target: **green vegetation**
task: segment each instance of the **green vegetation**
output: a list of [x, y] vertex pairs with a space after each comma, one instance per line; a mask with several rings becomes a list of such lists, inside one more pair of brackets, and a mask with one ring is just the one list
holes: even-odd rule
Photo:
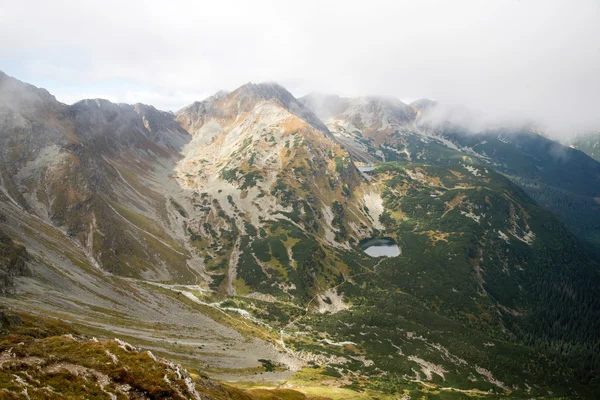
[[[581, 383], [588, 384], [596, 378], [600, 365], [599, 350], [595, 335], [600, 327], [600, 295], [597, 274], [598, 266], [567, 231], [552, 215], [535, 204], [521, 190], [493, 171], [476, 176], [462, 166], [438, 167], [415, 164], [384, 164], [377, 169], [377, 173], [393, 175], [385, 181], [384, 203], [389, 212], [404, 216], [390, 232], [396, 236], [404, 256], [397, 260], [386, 260], [380, 264], [378, 276], [386, 277], [379, 288], [388, 286], [393, 282], [401, 291], [416, 296], [429, 310], [441, 313], [492, 338], [526, 346], [546, 355], [568, 367]], [[421, 177], [418, 181], [408, 177], [407, 170]], [[535, 238], [525, 242], [529, 231], [535, 233]]]
[[226, 170], [225, 168], [221, 170], [221, 178], [231, 183], [237, 181], [237, 177], [238, 169], [236, 168], [230, 170]]
[[259, 171], [253, 171], [248, 173], [243, 176], [243, 183], [240, 187], [241, 190], [245, 190], [245, 189], [254, 187], [257, 183], [257, 181], [262, 180], [264, 179]]
[[273, 295], [282, 300], [288, 300], [292, 297], [294, 302], [303, 304], [313, 297], [318, 286], [332, 282], [340, 276], [337, 267], [332, 267], [332, 260], [321, 244], [315, 238], [293, 224], [285, 220], [269, 221], [264, 228], [266, 237], [257, 237], [241, 236], [241, 246], [242, 252], [239, 259], [238, 277], [242, 279], [246, 285], [258, 292]]
[[[554, 213], [578, 236], [600, 248], [600, 205], [595, 199], [600, 191], [600, 185], [597, 180], [600, 170], [600, 163], [581, 152], [559, 144], [538, 134], [525, 130], [513, 130], [499, 129], [479, 135], [467, 134], [459, 129], [450, 129], [443, 132], [444, 135], [463, 146], [475, 148], [481, 156], [481, 161], [506, 174], [537, 202]], [[489, 162], [484, 157], [489, 157]]]
[[171, 197], [170, 202], [171, 204], [180, 215], [185, 218], [188, 218], [188, 215], [184, 208], [177, 202], [173, 199]]
[[[219, 384], [202, 375], [191, 374], [180, 366], [158, 358], [147, 351], [143, 351], [123, 342], [91, 340], [79, 335], [68, 325], [53, 319], [0, 309], [0, 354], [11, 356], [4, 360], [0, 373], [0, 399], [100, 399], [115, 398], [178, 399], [203, 398], [216, 400], [235, 399], [239, 400], [272, 399], [278, 400], [307, 399], [302, 393], [292, 390], [245, 390]], [[269, 360], [262, 360], [267, 370], [273, 370], [278, 367]]]
[[332, 226], [339, 229], [335, 232], [335, 240], [341, 242], [347, 239], [348, 235], [347, 234], [346, 228], [344, 224], [344, 209], [341, 203], [335, 200], [332, 204], [332, 211], [334, 215], [332, 222]]
[[349, 157], [335, 157], [335, 170], [337, 173], [341, 173], [349, 167], [351, 162]]
[[[244, 281], [262, 292], [275, 295], [278, 301], [272, 303], [236, 297], [235, 304], [273, 327], [291, 333], [285, 340], [290, 348], [337, 361], [319, 361], [314, 366], [322, 369], [320, 380], [334, 380], [355, 391], [373, 391], [381, 396], [403, 393], [431, 398], [462, 398], [471, 396], [524, 398], [573, 396], [594, 397], [598, 392], [598, 349], [595, 337], [599, 320], [598, 265], [558, 220], [531, 200], [522, 190], [501, 175], [479, 166], [466, 166], [459, 162], [438, 166], [407, 162], [380, 164], [372, 174], [374, 183], [383, 185], [385, 235], [394, 237], [402, 249], [402, 257], [374, 259], [356, 250], [338, 250], [332, 253], [294, 225], [281, 221], [268, 225], [264, 236], [250, 244], [256, 260], [246, 256], [257, 276]], [[333, 314], [303, 313], [301, 307], [315, 294], [314, 287], [334, 288], [351, 308]], [[298, 240], [292, 247], [293, 269], [282, 249], [291, 238]], [[276, 282], [292, 282], [297, 288], [283, 292], [270, 286]], [[334, 203], [332, 208], [340, 223], [345, 220], [341, 203]], [[279, 275], [273, 265], [283, 265], [286, 274]], [[323, 339], [347, 344], [328, 346]], [[243, 264], [238, 271], [242, 275], [248, 264]], [[342, 274], [338, 262], [346, 268]]]

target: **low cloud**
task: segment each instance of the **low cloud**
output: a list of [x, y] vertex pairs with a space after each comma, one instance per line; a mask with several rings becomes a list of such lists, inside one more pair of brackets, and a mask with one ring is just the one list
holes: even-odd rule
[[65, 93], [57, 99], [67, 104], [72, 104], [82, 99], [90, 99], [99, 98], [108, 100], [115, 103], [121, 103], [134, 104], [139, 103], [153, 105], [160, 105], [161, 110], [176, 112], [180, 109], [182, 104], [190, 104], [198, 100], [206, 98], [210, 94], [204, 93], [170, 92], [155, 92], [154, 91], [116, 91], [108, 93], [98, 92], [72, 93]]
[[75, 96], [98, 93], [118, 101], [149, 102], [160, 108], [174, 110], [220, 89], [232, 89], [247, 82], [277, 81], [299, 96], [315, 90], [344, 96], [385, 95], [401, 98], [430, 98], [444, 104], [459, 104], [482, 111], [489, 119], [536, 120], [556, 136], [565, 136], [600, 125], [600, 42], [600, 3], [594, 0], [580, 0], [575, 4], [564, 0], [442, 1], [396, 1], [373, 0], [368, 2], [323, 1], [282, 2], [274, 0], [202, 2], [177, 0], [169, 2], [154, 0], [121, 2], [116, 0], [86, 1], [62, 0], [58, 2], [23, 0], [0, 5], [0, 67], [13, 76], [50, 90], [62, 101], [72, 101]]

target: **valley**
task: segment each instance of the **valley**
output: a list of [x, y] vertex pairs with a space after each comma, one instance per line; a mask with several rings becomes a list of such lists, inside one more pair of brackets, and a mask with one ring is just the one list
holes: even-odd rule
[[[329, 398], [333, 399], [402, 398], [593, 398], [600, 393], [600, 267], [597, 249], [600, 220], [595, 199], [600, 195], [600, 163], [584, 154], [551, 141], [528, 129], [476, 132], [428, 119], [435, 102], [424, 100], [409, 104], [390, 98], [346, 98], [310, 95], [298, 99], [278, 84], [247, 84], [229, 93], [223, 91], [171, 114], [142, 104], [118, 104], [96, 99], [65, 105], [45, 91], [0, 73], [0, 247], [2, 304], [8, 314], [17, 313], [28, 324], [62, 324], [56, 331], [19, 331], [4, 320], [0, 356], [9, 360], [19, 342], [28, 343], [19, 360], [49, 352], [110, 377], [107, 386], [117, 398], [126, 398], [123, 381], [151, 399], [153, 390], [102, 366], [107, 351], [136, 365], [133, 356], [158, 375], [156, 386], [186, 398]], [[0, 384], [28, 391], [47, 377], [24, 375], [16, 360], [0, 372]], [[67, 355], [76, 348], [93, 355], [88, 361]], [[191, 383], [211, 391], [193, 394]]]

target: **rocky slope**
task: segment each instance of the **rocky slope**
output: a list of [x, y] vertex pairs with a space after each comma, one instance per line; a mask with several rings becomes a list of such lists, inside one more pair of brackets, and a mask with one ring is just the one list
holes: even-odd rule
[[[29, 256], [25, 248], [15, 243], [9, 235], [0, 230], [0, 295], [5, 295], [11, 292], [14, 286], [14, 281], [15, 277], [26, 275], [28, 273], [27, 262], [29, 260]], [[6, 217], [0, 214], [0, 222], [4, 221]]]
[[[94, 265], [120, 275], [173, 280], [191, 280], [194, 275], [185, 268], [186, 259], [190, 258], [188, 250], [173, 232], [177, 223], [171, 215], [174, 211], [168, 205], [164, 176], [178, 156], [178, 151], [189, 138], [189, 134], [179, 127], [171, 115], [143, 105], [118, 105], [102, 100], [85, 100], [70, 106], [59, 103], [45, 91], [22, 83], [3, 75], [0, 79], [1, 100], [0, 105], [0, 188], [7, 203], [58, 228], [77, 245], [84, 248], [90, 262]], [[166, 267], [164, 260], [168, 258], [179, 267]]]
[[[307, 297], [314, 294], [314, 287], [324, 286], [346, 271], [342, 267], [325, 265], [322, 261], [323, 245], [335, 248], [347, 248], [381, 226], [378, 219], [381, 208], [379, 195], [368, 188], [366, 180], [355, 167], [346, 151], [337, 143], [322, 122], [283, 88], [274, 84], [248, 84], [227, 95], [217, 95], [185, 108], [177, 113], [177, 119], [194, 137], [182, 152], [183, 157], [176, 167], [176, 178], [181, 186], [191, 193], [190, 199], [184, 203], [182, 213], [187, 219], [187, 229], [199, 251], [207, 254], [205, 260], [208, 272], [216, 277], [223, 277], [222, 286], [228, 294], [257, 290], [265, 295], [280, 291], [282, 295]], [[264, 238], [289, 233], [289, 227], [296, 229], [299, 236], [293, 241], [312, 242], [314, 255], [297, 254], [303, 249], [290, 243], [267, 244]], [[278, 246], [279, 256], [263, 254], [259, 247]], [[239, 273], [231, 266], [241, 262], [245, 265]], [[281, 291], [272, 288], [275, 284]]]

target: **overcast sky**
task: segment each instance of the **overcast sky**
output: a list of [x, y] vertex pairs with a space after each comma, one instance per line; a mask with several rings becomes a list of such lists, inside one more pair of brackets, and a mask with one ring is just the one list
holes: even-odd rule
[[222, 89], [231, 90], [246, 82], [277, 81], [299, 96], [314, 91], [337, 93], [341, 95], [392, 95], [406, 101], [426, 97], [446, 103], [463, 104], [489, 113], [540, 119], [549, 124], [570, 130], [590, 125], [600, 126], [600, 0], [497, 0], [321, 1], [303, 0], [202, 1], [164, 0], [160, 1], [92, 0], [0, 0], [0, 69], [17, 78], [47, 89], [63, 102], [71, 103], [82, 98], [99, 97], [121, 102], [144, 102], [166, 110], [174, 110]]

